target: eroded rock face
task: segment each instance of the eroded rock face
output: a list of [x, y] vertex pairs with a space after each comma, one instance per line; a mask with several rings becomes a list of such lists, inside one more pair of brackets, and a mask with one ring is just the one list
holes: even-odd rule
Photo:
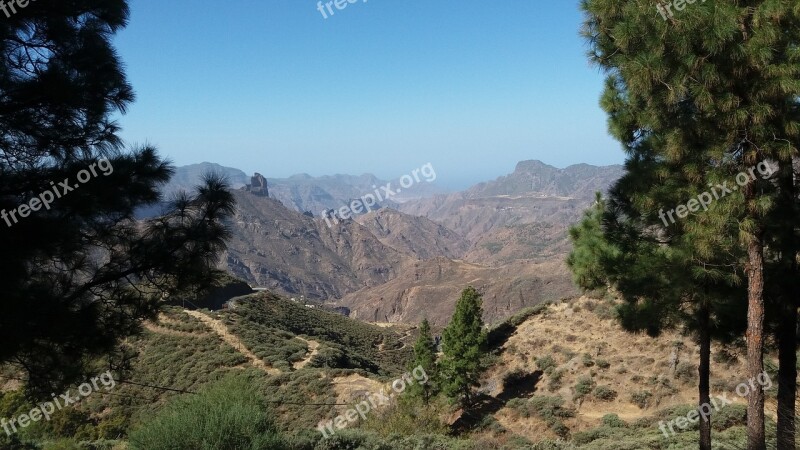
[[252, 178], [251, 176], [251, 183], [247, 186], [247, 190], [255, 195], [265, 197], [269, 197], [269, 193], [268, 184], [266, 178], [262, 175], [256, 172]]

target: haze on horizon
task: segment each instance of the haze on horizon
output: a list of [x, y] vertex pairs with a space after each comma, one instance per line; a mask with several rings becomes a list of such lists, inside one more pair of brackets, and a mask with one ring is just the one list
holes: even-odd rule
[[434, 3], [417, 0], [400, 5], [383, 0], [355, 3], [325, 19], [312, 0], [241, 1], [223, 6], [219, 2], [178, 0], [168, 3], [132, 0], [130, 25], [115, 39], [138, 99], [120, 120], [124, 138], [131, 144], [152, 143], [178, 166], [208, 161], [272, 177], [286, 177], [300, 173], [319, 175], [371, 173], [389, 180], [430, 161], [438, 170], [442, 187], [461, 188], [512, 172], [518, 161], [536, 159], [560, 168], [579, 163], [600, 165], [619, 164], [624, 159], [620, 146], [606, 134], [606, 117], [597, 104], [603, 84], [602, 74], [587, 63], [585, 43], [579, 33], [582, 18], [576, 2], [530, 2], [516, 0], [490, 5], [445, 1]]

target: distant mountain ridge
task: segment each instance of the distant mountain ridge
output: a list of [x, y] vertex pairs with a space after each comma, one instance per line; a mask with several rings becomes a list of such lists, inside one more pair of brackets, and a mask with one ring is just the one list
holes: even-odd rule
[[605, 192], [624, 172], [623, 166], [596, 166], [581, 164], [559, 169], [537, 160], [519, 162], [513, 173], [488, 182], [480, 183], [462, 192], [411, 201], [399, 206], [400, 211], [412, 216], [425, 217], [463, 236], [472, 243], [472, 248], [465, 254], [464, 260], [485, 265], [501, 266], [519, 260], [541, 262], [563, 257], [570, 249], [567, 234], [568, 227], [578, 220], [594, 199], [595, 192]]
[[[620, 166], [598, 167], [582, 164], [559, 169], [537, 161], [522, 161], [510, 175], [476, 185], [463, 192], [409, 199], [356, 217], [330, 223], [320, 216], [321, 210], [341, 207], [387, 183], [372, 175], [338, 175], [318, 177], [302, 174], [283, 179], [267, 178], [269, 197], [239, 188], [234, 190], [238, 211], [229, 224], [233, 236], [219, 266], [252, 285], [283, 294], [350, 308], [354, 316], [364, 320], [415, 323], [425, 316], [442, 325], [451, 312], [460, 290], [471, 283], [485, 293], [487, 319], [499, 320], [529, 305], [577, 294], [563, 260], [570, 247], [566, 231], [590, 204], [596, 191], [604, 191], [623, 173]], [[212, 170], [228, 177], [234, 188], [252, 183], [250, 176], [240, 170], [208, 163], [179, 168], [170, 186], [187, 188], [199, 183], [204, 171]], [[424, 182], [417, 185], [435, 192]]]
[[[279, 201], [289, 208], [299, 212], [309, 212], [319, 217], [324, 210], [339, 209], [389, 183], [396, 187], [399, 182], [380, 179], [373, 174], [351, 175], [338, 174], [316, 177], [303, 173], [284, 178], [271, 178], [268, 171], [261, 169], [253, 169], [248, 173], [236, 168], [226, 167], [214, 163], [205, 162], [197, 164], [177, 167], [174, 176], [161, 190], [167, 199], [181, 190], [188, 191], [200, 184], [204, 175], [211, 172], [225, 176], [233, 189], [239, 189], [250, 183], [251, 175], [256, 172], [264, 173], [267, 181], [270, 197]], [[393, 197], [377, 203], [376, 209], [380, 207], [398, 207], [401, 202], [427, 197], [445, 192], [435, 184], [429, 183], [423, 180]]]
[[475, 198], [507, 195], [511, 196], [526, 195], [536, 195], [546, 197], [586, 198], [593, 198], [597, 190], [604, 190], [623, 175], [624, 169], [622, 165], [602, 166], [594, 166], [587, 164], [579, 164], [560, 169], [537, 160], [529, 160], [518, 163], [513, 173], [497, 178], [496, 180], [477, 184], [465, 192], [466, 198]]
[[179, 191], [190, 191], [202, 182], [202, 177], [209, 173], [219, 174], [225, 176], [233, 189], [240, 189], [250, 182], [250, 176], [241, 170], [220, 165], [215, 163], [204, 162], [200, 163], [177, 167], [173, 176], [168, 183], [161, 188], [161, 192], [167, 199]]

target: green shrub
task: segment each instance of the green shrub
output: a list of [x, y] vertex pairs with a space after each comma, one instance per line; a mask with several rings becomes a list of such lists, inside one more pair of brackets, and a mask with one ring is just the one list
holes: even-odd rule
[[652, 393], [649, 391], [643, 390], [645, 391], [638, 391], [631, 394], [630, 399], [631, 403], [635, 404], [641, 409], [645, 409], [649, 404], [649, 402], [652, 397]]
[[563, 369], [558, 369], [553, 371], [550, 375], [550, 379], [548, 383], [548, 391], [552, 392], [556, 391], [562, 387], [562, 380], [565, 370]]
[[596, 315], [601, 319], [606, 320], [615, 320], [618, 318], [619, 314], [615, 306], [609, 302], [599, 302], [592, 312]]
[[565, 437], [569, 434], [569, 430], [564, 424], [561, 419], [575, 417], [576, 413], [574, 409], [563, 407], [564, 402], [563, 398], [556, 396], [535, 396], [528, 400], [518, 399], [513, 399], [505, 405], [516, 412], [521, 416], [527, 418], [535, 415], [543, 419], [556, 434], [561, 437]]
[[697, 371], [697, 367], [693, 364], [688, 362], [682, 362], [677, 365], [674, 376], [677, 379], [689, 383], [694, 382], [698, 375]]
[[593, 396], [599, 400], [604, 401], [613, 401], [617, 396], [617, 392], [608, 386], [597, 386], [593, 392]]
[[713, 362], [720, 364], [731, 365], [737, 362], [738, 358], [732, 353], [728, 350], [723, 348], [715, 352], [713, 356]]
[[576, 400], [580, 399], [591, 393], [595, 386], [595, 383], [593, 379], [589, 377], [581, 377], [578, 381], [574, 387], [574, 394], [573, 399]]
[[598, 359], [596, 362], [597, 366], [602, 369], [607, 369], [610, 367], [610, 363], [607, 360], [603, 359]]
[[449, 404], [443, 396], [432, 399], [427, 405], [418, 397], [401, 396], [392, 404], [382, 409], [371, 411], [363, 425], [363, 429], [373, 431], [382, 436], [400, 435], [405, 436], [412, 436], [420, 434], [446, 434], [448, 429], [439, 419], [447, 413]]
[[591, 367], [595, 365], [595, 363], [593, 360], [591, 355], [587, 353], [584, 353], [582, 357], [582, 362], [585, 367]]
[[602, 424], [609, 427], [614, 428], [624, 428], [628, 425], [622, 420], [621, 420], [617, 414], [605, 414], [602, 419]]
[[714, 413], [711, 420], [712, 422], [712, 426], [715, 430], [722, 431], [737, 426], [746, 426], [746, 417], [747, 407], [744, 405], [729, 405]]
[[274, 429], [263, 398], [253, 386], [241, 377], [229, 377], [196, 395], [187, 395], [179, 397], [148, 421], [135, 430], [130, 437], [130, 450], [278, 450], [286, 447]]
[[545, 371], [551, 368], [555, 368], [556, 364], [555, 359], [550, 355], [549, 355], [536, 359], [536, 365], [540, 370]]

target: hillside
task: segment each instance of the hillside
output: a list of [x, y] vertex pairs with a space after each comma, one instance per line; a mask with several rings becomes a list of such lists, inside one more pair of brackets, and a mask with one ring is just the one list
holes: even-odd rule
[[[237, 211], [231, 226], [232, 236], [221, 267], [256, 286], [267, 288], [277, 293], [320, 301], [350, 308], [355, 317], [370, 321], [416, 324], [425, 316], [440, 324], [449, 318], [459, 291], [471, 283], [486, 293], [488, 321], [499, 321], [526, 307], [577, 293], [562, 259], [564, 247], [554, 247], [547, 251], [551, 261], [537, 261], [526, 253], [527, 246], [546, 246], [541, 237], [557, 234], [557, 229], [541, 224], [500, 228], [490, 243], [470, 247], [469, 241], [445, 227], [429, 220], [386, 209], [328, 227], [324, 220], [292, 211], [276, 200], [236, 190]], [[461, 255], [472, 255], [481, 265], [460, 260]], [[503, 264], [489, 265], [492, 257]]]
[[[318, 421], [335, 414], [336, 408], [324, 404], [349, 401], [364, 392], [376, 390], [387, 378], [402, 371], [411, 353], [409, 328], [393, 328], [373, 326], [314, 308], [310, 308], [268, 293], [260, 293], [236, 299], [234, 308], [214, 313], [168, 307], [155, 323], [146, 323], [142, 334], [127, 341], [127, 369], [116, 373], [117, 384], [108, 395], [93, 395], [74, 407], [57, 414], [51, 422], [42, 422], [25, 430], [21, 437], [35, 439], [42, 433], [66, 433], [78, 440], [100, 440], [109, 445], [95, 448], [120, 448], [115, 439], [150, 416], [183, 391], [195, 392], [223, 377], [236, 374], [248, 378], [270, 401], [286, 405], [274, 408], [280, 427], [290, 433], [315, 427]], [[16, 390], [19, 384], [6, 384], [0, 394], [0, 414], [10, 418], [9, 408], [25, 408], [25, 401]], [[0, 433], [0, 448], [10, 448], [3, 439], [5, 433]], [[6, 377], [13, 372], [6, 366], [0, 373]]]
[[167, 199], [179, 191], [191, 191], [202, 182], [202, 177], [209, 173], [213, 173], [225, 176], [233, 189], [238, 189], [250, 182], [250, 177], [241, 170], [229, 167], [225, 167], [216, 163], [204, 162], [200, 163], [177, 167], [173, 176], [168, 183], [161, 188], [162, 192]]
[[518, 164], [513, 173], [488, 182], [477, 184], [466, 191], [406, 202], [399, 206], [400, 211], [413, 216], [425, 217], [462, 235], [471, 242], [472, 247], [463, 259], [479, 264], [498, 266], [518, 260], [549, 261], [567, 254], [569, 246], [567, 235], [568, 227], [577, 221], [593, 200], [595, 193], [605, 191], [622, 173], [622, 166], [599, 167], [582, 164], [559, 169], [537, 161], [523, 161]]
[[[297, 443], [294, 449], [357, 448], [357, 443], [382, 442], [386, 450], [421, 448], [478, 450], [483, 448], [516, 449], [660, 450], [693, 448], [697, 433], [690, 428], [666, 439], [659, 429], [659, 421], [668, 421], [687, 413], [695, 402], [698, 352], [691, 339], [672, 331], [656, 338], [623, 332], [614, 318], [613, 301], [579, 297], [530, 308], [490, 330], [491, 353], [486, 360], [492, 363], [482, 378], [477, 405], [468, 411], [452, 411], [439, 417], [462, 434], [458, 439], [441, 435], [417, 435], [382, 437], [380, 423], [392, 409], [373, 411], [369, 420], [331, 440], [320, 441], [321, 435], [314, 430], [319, 422], [333, 418], [369, 393], [377, 392], [406, 369], [415, 329], [369, 325], [266, 293], [235, 298], [231, 308], [215, 313], [168, 307], [156, 322], [146, 324], [144, 334], [127, 342], [130, 359], [112, 395], [94, 395], [69, 410], [57, 413], [52, 422], [37, 423], [20, 433], [22, 439], [36, 439], [44, 433], [68, 433], [73, 438], [93, 441], [94, 448], [125, 449], [125, 435], [181, 394], [174, 390], [197, 392], [227, 376], [245, 377], [271, 404], [279, 429]], [[745, 377], [741, 346], [715, 347], [711, 387], [714, 395], [726, 394], [730, 401], [713, 418], [715, 440], [721, 449], [736, 448], [744, 430], [744, 401], [734, 393]], [[9, 408], [26, 408], [24, 400], [9, 382], [0, 395], [0, 414], [10, 415]], [[769, 415], [774, 418], [775, 385], [767, 390]], [[767, 356], [767, 367], [775, 380], [774, 355]], [[318, 447], [326, 442], [335, 447]]]
[[396, 278], [384, 284], [349, 294], [335, 303], [350, 308], [352, 317], [367, 321], [417, 324], [427, 317], [434, 325], [444, 326], [450, 317], [460, 293], [466, 286], [471, 285], [484, 294], [485, 322], [495, 323], [508, 317], [520, 310], [549, 300], [553, 300], [577, 294], [564, 264], [560, 262], [534, 264], [519, 262], [495, 268], [441, 258], [431, 260], [419, 261], [407, 268]]
[[317, 299], [335, 298], [368, 286], [379, 285], [395, 277], [401, 267], [412, 259], [382, 243], [365, 228], [353, 221], [346, 221], [330, 229], [321, 219], [315, 219], [289, 209], [277, 200], [253, 195], [242, 191], [233, 191], [237, 204], [237, 211], [230, 225], [232, 236], [221, 264], [223, 268], [256, 286], [269, 288], [275, 292]]
[[[581, 297], [529, 310], [493, 333], [498, 350], [496, 363], [485, 375], [481, 389], [486, 396], [493, 418], [505, 431], [533, 440], [569, 438], [580, 449], [637, 449], [696, 448], [696, 425], [667, 439], [657, 425], [660, 420], [669, 421], [687, 413], [697, 401], [698, 348], [690, 338], [673, 331], [656, 338], [625, 332], [615, 320], [612, 301]], [[711, 396], [726, 395], [733, 403], [724, 407], [712, 419], [715, 437], [721, 448], [740, 448], [733, 443], [741, 443], [746, 400], [736, 394], [737, 385], [746, 381], [745, 350], [742, 345], [724, 346], [713, 344]], [[766, 391], [768, 416], [775, 418], [777, 384], [773, 383]], [[773, 382], [777, 380], [777, 361], [773, 354], [766, 357], [766, 366]]]
[[357, 217], [355, 220], [367, 229], [384, 244], [405, 254], [423, 260], [439, 257], [454, 259], [462, 258], [472, 245], [463, 237], [441, 225], [422, 217], [411, 216], [389, 208], [385, 208]]

